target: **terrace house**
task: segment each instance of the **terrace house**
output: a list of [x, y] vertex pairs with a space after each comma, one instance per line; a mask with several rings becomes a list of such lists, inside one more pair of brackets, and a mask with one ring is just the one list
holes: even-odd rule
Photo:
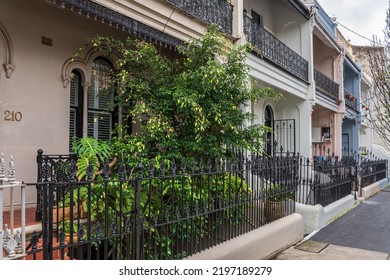
[[314, 15], [313, 38], [313, 55], [315, 90], [315, 97], [311, 115], [312, 123], [312, 150], [314, 155], [324, 155], [324, 150], [329, 152], [330, 154], [341, 155], [341, 126], [344, 115], [344, 107], [342, 103], [343, 95], [342, 96], [343, 80], [343, 68], [344, 54], [342, 49], [337, 42], [336, 31], [336, 24], [326, 13], [317, 1], [306, 1], [312, 9]]
[[[264, 249], [262, 257], [267, 257], [274, 252], [301, 239], [303, 235], [302, 216], [295, 213], [296, 190], [300, 182], [298, 160], [285, 152], [303, 155], [308, 159], [313, 155], [323, 155], [326, 151], [341, 157], [342, 147], [358, 148], [360, 87], [360, 70], [338, 43], [336, 25], [315, 1], [285, 0], [192, 0], [132, 0], [126, 1], [83, 0], [6, 0], [0, 10], [0, 63], [4, 66], [0, 71], [0, 104], [5, 116], [0, 121], [0, 152], [4, 152], [7, 159], [12, 154], [17, 164], [17, 177], [20, 181], [37, 182], [37, 150], [42, 148], [45, 154], [68, 155], [72, 137], [93, 137], [109, 141], [113, 124], [125, 122], [121, 108], [106, 109], [114, 97], [98, 95], [106, 87], [109, 70], [118, 58], [116, 54], [87, 47], [77, 59], [72, 59], [75, 52], [95, 35], [107, 35], [123, 39], [130, 37], [151, 41], [163, 53], [170, 57], [178, 56], [175, 47], [191, 39], [200, 37], [209, 24], [216, 23], [230, 40], [236, 44], [250, 43], [256, 48], [248, 55], [247, 64], [252, 68], [250, 73], [256, 87], [271, 87], [284, 96], [279, 100], [264, 99], [252, 104], [243, 104], [243, 110], [252, 111], [258, 117], [252, 122], [265, 124], [273, 128], [265, 137], [266, 161], [251, 165], [252, 170], [227, 170], [232, 173], [226, 177], [218, 166], [206, 175], [209, 180], [204, 180], [202, 176], [191, 174], [210, 189], [211, 181], [215, 178], [236, 178], [232, 185], [245, 181], [252, 189], [240, 197], [236, 194], [202, 200], [193, 205], [176, 205], [149, 216], [141, 216], [140, 211], [129, 211], [129, 219], [122, 212], [116, 218], [119, 222], [113, 226], [108, 220], [108, 206], [106, 211], [104, 247], [107, 253], [109, 231], [114, 232], [112, 240], [117, 240], [117, 230], [132, 240], [129, 244], [152, 238], [159, 230], [176, 233], [181, 230], [195, 228], [191, 233], [194, 242], [182, 236], [174, 248], [168, 243], [166, 249], [179, 251], [178, 257], [188, 256], [183, 253], [184, 242], [194, 252], [199, 252], [192, 244], [219, 243], [238, 236], [247, 230], [257, 230], [267, 224], [272, 241], [260, 240], [254, 248], [243, 235], [239, 241], [244, 255], [250, 256], [245, 248], [258, 252]], [[288, 199], [282, 215], [275, 219], [266, 217], [264, 195], [275, 186], [284, 184]], [[150, 188], [146, 196], [154, 194], [158, 188], [141, 176], [118, 185], [132, 186], [139, 195], [141, 187]], [[158, 177], [162, 185], [173, 185], [175, 179], [184, 184], [187, 174], [183, 166], [178, 175], [176, 165], [170, 175]], [[206, 217], [214, 220], [228, 212], [228, 219], [214, 227], [208, 227], [210, 238], [195, 227], [205, 225]], [[337, 189], [338, 194], [351, 196], [351, 168], [339, 167], [343, 174], [349, 177], [342, 192]], [[34, 188], [27, 188], [26, 202], [32, 206], [43, 201]], [[301, 189], [309, 191], [308, 195], [304, 193], [303, 204], [323, 191], [317, 181], [315, 194], [311, 185], [303, 185]], [[340, 198], [327, 189], [325, 195], [328, 204]], [[93, 243], [91, 221], [88, 216], [89, 251]], [[70, 188], [78, 189], [90, 186], [71, 182]], [[314, 166], [308, 163], [306, 173], [315, 174]], [[149, 246], [144, 256], [154, 258]], [[348, 93], [355, 98], [355, 103], [347, 102]], [[273, 165], [267, 160], [273, 156], [279, 160]], [[44, 230], [53, 230], [52, 218]], [[96, 236], [99, 243], [99, 227], [95, 226]], [[164, 243], [154, 236], [155, 245]], [[271, 180], [278, 173], [278, 184]], [[136, 226], [138, 231], [133, 240], [133, 230]], [[64, 253], [64, 243], [57, 247]], [[241, 226], [230, 230], [226, 229], [237, 224]], [[133, 258], [139, 258], [142, 252], [138, 251]], [[52, 204], [43, 210], [50, 212]], [[192, 192], [193, 183], [186, 187]], [[78, 246], [71, 243], [68, 250]], [[329, 184], [330, 175], [324, 174]], [[139, 165], [140, 175], [144, 167]], [[47, 202], [54, 196], [49, 194]], [[257, 233], [253, 237], [265, 236]], [[162, 194], [161, 202], [166, 202]]]

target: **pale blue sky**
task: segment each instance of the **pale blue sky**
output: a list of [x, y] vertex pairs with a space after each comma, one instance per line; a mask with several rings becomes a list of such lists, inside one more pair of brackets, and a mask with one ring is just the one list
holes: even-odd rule
[[[354, 31], [372, 40], [373, 34], [376, 35], [383, 40], [383, 33], [386, 23], [386, 11], [388, 8], [388, 0], [318, 0], [321, 5], [330, 17], [336, 16], [338, 22], [339, 22]], [[372, 45], [369, 41], [362, 38], [354, 34], [343, 27], [339, 25], [339, 29], [346, 38], [351, 40], [351, 43], [355, 45]]]

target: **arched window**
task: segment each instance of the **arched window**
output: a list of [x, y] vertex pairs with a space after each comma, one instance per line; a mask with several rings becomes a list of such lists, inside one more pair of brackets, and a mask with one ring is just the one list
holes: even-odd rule
[[92, 65], [91, 74], [91, 82], [88, 91], [88, 137], [92, 137], [103, 140], [110, 140], [113, 123], [118, 120], [114, 120], [115, 113], [113, 107], [114, 96], [112, 92], [107, 91], [111, 83], [110, 73], [112, 68], [111, 64], [103, 58], [97, 58]]
[[[271, 128], [273, 131], [274, 121], [274, 114], [272, 109], [271, 106], [267, 105], [265, 108], [265, 112], [264, 115], [265, 121], [264, 125]], [[266, 131], [265, 140], [265, 151], [268, 155], [272, 155], [273, 148], [272, 150], [273, 144], [273, 132], [271, 131], [267, 132]]]
[[[74, 138], [87, 137], [91, 137], [103, 140], [110, 140], [112, 131], [114, 124], [118, 124], [123, 125], [125, 120], [128, 128], [128, 132], [131, 133], [131, 118], [127, 116], [127, 106], [123, 105], [121, 107], [115, 106], [114, 101], [115, 91], [109, 88], [113, 86], [111, 76], [112, 66], [110, 62], [104, 58], [98, 57], [92, 64], [90, 70], [90, 75], [85, 73], [89, 72], [85, 66], [88, 63], [77, 65], [71, 73], [65, 77], [71, 77], [65, 80], [70, 82], [70, 100], [69, 123], [69, 151], [72, 151], [72, 143]], [[83, 79], [90, 76], [89, 82]], [[86, 87], [87, 83], [90, 86]]]
[[70, 82], [70, 105], [69, 128], [69, 151], [73, 150], [72, 149], [72, 142], [75, 137], [82, 137], [82, 131], [83, 109], [83, 91], [81, 83], [81, 76], [79, 72], [73, 69]]

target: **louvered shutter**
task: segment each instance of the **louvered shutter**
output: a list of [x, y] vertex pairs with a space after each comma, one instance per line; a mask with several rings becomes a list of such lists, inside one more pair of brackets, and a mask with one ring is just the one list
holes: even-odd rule
[[110, 83], [110, 79], [109, 75], [111, 68], [107, 62], [101, 59], [97, 59], [92, 67], [92, 74], [91, 85], [88, 90], [88, 136], [103, 140], [111, 140], [111, 132], [113, 121], [113, 113], [111, 109], [113, 101], [113, 95], [109, 94], [105, 91], [108, 87]]
[[74, 137], [77, 137], [77, 130], [78, 126], [82, 125], [77, 123], [81, 121], [81, 120], [77, 113], [77, 110], [80, 104], [79, 105], [80, 91], [80, 79], [78, 75], [74, 74], [71, 80], [70, 85], [70, 105], [69, 126], [69, 151], [72, 151], [72, 144]]

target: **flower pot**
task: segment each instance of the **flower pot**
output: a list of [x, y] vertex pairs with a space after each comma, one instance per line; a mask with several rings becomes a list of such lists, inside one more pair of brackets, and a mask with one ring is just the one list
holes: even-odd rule
[[61, 222], [65, 220], [69, 220], [71, 215], [71, 211], [73, 211], [73, 218], [85, 218], [87, 217], [87, 213], [84, 210], [83, 206], [80, 203], [79, 210], [78, 212], [77, 209], [77, 205], [73, 206], [73, 210], [70, 206], [66, 207], [60, 207], [53, 209], [53, 222]]
[[265, 213], [265, 217], [267, 222], [271, 222], [277, 220], [286, 216], [285, 205], [286, 202], [284, 201], [268, 201], [264, 203], [266, 204], [265, 205], [264, 209]]

